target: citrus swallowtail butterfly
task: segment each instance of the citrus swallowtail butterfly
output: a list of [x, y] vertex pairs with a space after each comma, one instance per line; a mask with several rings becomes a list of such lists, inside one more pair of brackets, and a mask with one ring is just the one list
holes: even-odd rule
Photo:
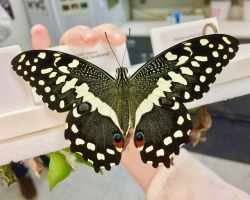
[[122, 152], [126, 146], [130, 135], [134, 136], [134, 143], [140, 152], [142, 161], [146, 163], [151, 163], [153, 167], [163, 164], [169, 168], [172, 155], [178, 154], [181, 146], [189, 142], [189, 135], [192, 125], [190, 117], [183, 103], [202, 98], [203, 94], [208, 92], [210, 85], [215, 81], [216, 77], [234, 56], [238, 50], [239, 41], [229, 35], [217, 34], [212, 34], [191, 39], [178, 44], [164, 51], [150, 60], [129, 77], [125, 66], [117, 69], [115, 78], [90, 62], [65, 53], [47, 50], [33, 50], [24, 52], [16, 56], [12, 61], [13, 68], [19, 76], [30, 83], [50, 109], [60, 112], [69, 111], [66, 121], [65, 138], [71, 141], [71, 151], [81, 154], [85, 160], [92, 162], [96, 173], [102, 168], [110, 170], [113, 165], [118, 165], [120, 161]]

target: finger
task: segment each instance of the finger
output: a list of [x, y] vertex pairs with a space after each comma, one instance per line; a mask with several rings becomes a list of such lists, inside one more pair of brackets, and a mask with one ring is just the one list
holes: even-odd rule
[[32, 44], [32, 48], [36, 50], [43, 49], [45, 49], [51, 47], [51, 40], [48, 32], [46, 28], [42, 25], [38, 24], [39, 25], [34, 25], [31, 29]]
[[[109, 38], [108, 39], [111, 45], [117, 46], [121, 45], [126, 41], [126, 37], [124, 33], [117, 27], [115, 25], [109, 24], [103, 24], [93, 28], [93, 30], [97, 33], [99, 37], [102, 41], [107, 42], [107, 38]], [[106, 32], [107, 36], [108, 37], [106, 38], [105, 34]]]
[[90, 47], [94, 46], [98, 43], [99, 39], [97, 34], [90, 28], [86, 26], [79, 25], [72, 28], [65, 32], [61, 38], [60, 43], [62, 45], [66, 45], [84, 47]]

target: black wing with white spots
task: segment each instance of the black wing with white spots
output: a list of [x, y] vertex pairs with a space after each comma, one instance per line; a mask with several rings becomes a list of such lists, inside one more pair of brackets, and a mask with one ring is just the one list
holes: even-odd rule
[[189, 139], [188, 135], [192, 127], [191, 121], [183, 103], [199, 99], [209, 90], [210, 86], [216, 79], [216, 75], [220, 73], [222, 70], [235, 55], [238, 50], [239, 41], [230, 36], [221, 34], [203, 36], [189, 40], [176, 45], [164, 51], [150, 60], [131, 76], [130, 81], [130, 91], [132, 98], [132, 105], [136, 111], [134, 117], [135, 131], [134, 138], [135, 144], [140, 151], [142, 159], [145, 163], [149, 162], [156, 168], [160, 162], [169, 168], [171, 154], [179, 154], [179, 146], [188, 143]]
[[91, 95], [97, 96], [111, 90], [115, 87], [115, 82], [114, 78], [103, 70], [93, 64], [82, 59], [65, 53], [47, 50], [32, 50], [21, 53], [12, 60], [12, 64], [14, 71], [26, 81], [28, 81], [33, 88], [35, 88], [37, 94], [41, 95], [43, 102], [47, 103], [49, 108], [58, 112], [62, 112], [67, 111], [80, 104], [84, 96]]
[[24, 80], [28, 81], [33, 88], [35, 88], [37, 93], [42, 96], [42, 100], [47, 104], [50, 109], [60, 112], [71, 110], [66, 120], [65, 138], [71, 141], [71, 151], [81, 154], [86, 161], [92, 162], [96, 173], [102, 168], [110, 169], [112, 165], [116, 165], [120, 162], [121, 156], [121, 152], [124, 146], [124, 139], [123, 134], [119, 125], [119, 121], [116, 114], [119, 107], [111, 107], [111, 105], [117, 104], [117, 90], [114, 78], [98, 67], [82, 59], [65, 53], [45, 50], [34, 50], [25, 52], [18, 55], [12, 61], [13, 68], [19, 76], [23, 77]]
[[49, 108], [59, 112], [70, 111], [66, 119], [65, 138], [71, 141], [71, 150], [82, 155], [84, 159], [92, 163], [96, 172], [103, 168], [110, 170], [111, 166], [119, 164], [122, 150], [126, 147], [129, 134], [127, 134], [130, 128], [134, 128], [134, 144], [140, 151], [143, 162], [150, 163], [155, 167], [162, 163], [168, 168], [173, 154], [178, 154], [180, 146], [189, 142], [189, 133], [192, 127], [191, 119], [183, 103], [201, 98], [209, 89], [210, 85], [215, 81], [216, 77], [234, 56], [238, 49], [238, 40], [228, 35], [215, 34], [195, 38], [176, 45], [164, 51], [145, 64], [130, 78], [126, 76], [127, 70], [121, 67], [117, 71], [117, 80], [98, 67], [80, 58], [60, 52], [42, 50], [28, 51], [20, 54], [13, 59], [12, 64], [14, 70], [35, 88], [37, 93], [42, 96], [43, 101], [48, 104]]

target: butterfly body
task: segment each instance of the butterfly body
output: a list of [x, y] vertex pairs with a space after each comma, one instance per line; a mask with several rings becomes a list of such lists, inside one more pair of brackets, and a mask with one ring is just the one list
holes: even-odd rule
[[234, 56], [238, 50], [238, 41], [229, 35], [214, 34], [195, 38], [176, 45], [164, 51], [150, 60], [135, 72], [132, 76], [128, 76], [128, 70], [122, 66], [116, 70], [116, 79], [100, 68], [87, 61], [65, 53], [45, 50], [29, 51], [20, 54], [12, 60], [13, 69], [36, 89], [37, 93], [43, 96], [43, 101], [48, 104], [49, 108], [60, 112], [69, 111], [66, 121], [65, 136], [71, 143], [71, 151], [81, 154], [85, 160], [92, 162], [96, 173], [102, 168], [110, 170], [113, 165], [118, 165], [120, 161], [122, 152], [128, 143], [130, 137], [133, 137], [135, 146], [140, 152], [142, 161], [156, 167], [161, 163], [169, 168], [172, 155], [178, 154], [181, 146], [189, 142], [189, 133], [192, 127], [191, 119], [183, 103], [199, 99], [209, 90], [211, 84], [215, 81], [216, 77]]

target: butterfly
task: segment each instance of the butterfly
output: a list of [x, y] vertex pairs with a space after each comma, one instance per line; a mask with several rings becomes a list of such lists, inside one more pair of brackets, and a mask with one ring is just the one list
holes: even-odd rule
[[189, 142], [189, 134], [192, 128], [192, 122], [184, 103], [202, 98], [204, 93], [208, 92], [211, 84], [215, 81], [216, 77], [236, 54], [239, 44], [238, 40], [231, 36], [222, 34], [212, 34], [191, 39], [180, 43], [158, 54], [137, 70], [132, 76], [128, 76], [128, 70], [124, 67], [117, 68], [115, 78], [97, 66], [85, 60], [69, 54], [50, 50], [33, 50], [24, 52], [16, 56], [12, 61], [12, 66], [15, 72], [31, 85], [42, 98], [49, 108], [58, 112], [64, 112], [69, 111], [65, 125], [65, 138], [71, 141], [70, 150], [79, 154], [87, 161], [92, 163], [96, 172], [103, 168], [110, 170], [112, 166], [119, 164], [122, 152], [128, 144], [130, 136], [132, 137], [136, 148], [140, 151], [141, 158], [144, 163], [149, 163], [155, 168], [162, 164], [168, 168], [173, 154], [178, 155], [181, 146]]

